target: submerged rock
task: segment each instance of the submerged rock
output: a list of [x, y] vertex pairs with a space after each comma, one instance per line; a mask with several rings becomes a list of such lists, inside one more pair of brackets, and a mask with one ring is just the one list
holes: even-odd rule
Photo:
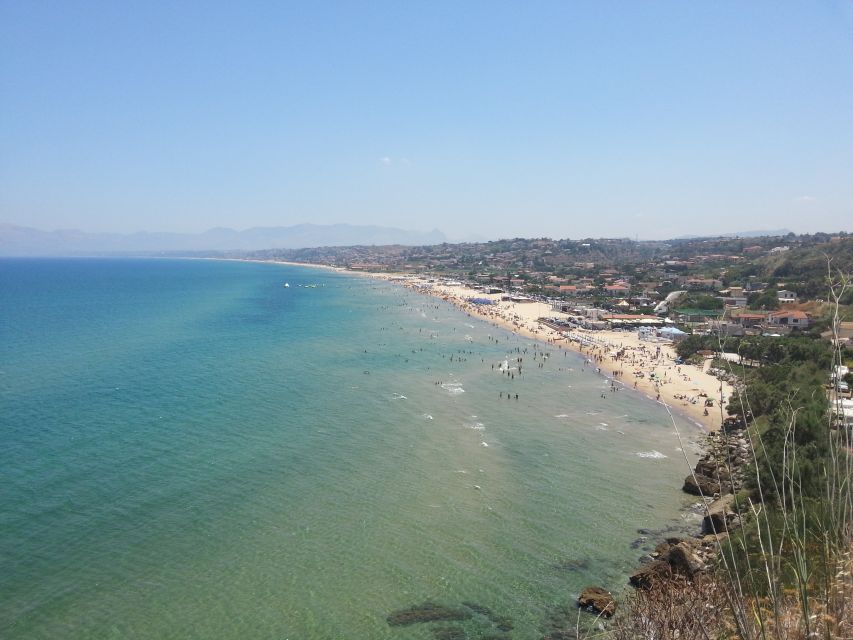
[[594, 586], [590, 586], [583, 589], [578, 599], [578, 605], [582, 608], [605, 617], [610, 617], [615, 613], [616, 607], [616, 603], [610, 592], [600, 587]]

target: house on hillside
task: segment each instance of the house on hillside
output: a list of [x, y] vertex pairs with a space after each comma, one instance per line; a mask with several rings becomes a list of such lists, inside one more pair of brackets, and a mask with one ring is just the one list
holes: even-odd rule
[[614, 284], [612, 285], [605, 285], [604, 290], [605, 294], [612, 297], [626, 297], [630, 292], [630, 287], [620, 284]]
[[733, 287], [729, 289], [725, 289], [718, 291], [721, 295], [717, 298], [721, 300], [726, 307], [745, 307], [747, 304], [747, 296], [743, 293], [743, 289], [740, 287]]
[[584, 287], [579, 288], [577, 285], [560, 285], [557, 289], [560, 294], [569, 296], [573, 296], [586, 289]]
[[712, 334], [720, 336], [726, 336], [739, 337], [745, 335], [745, 331], [744, 327], [730, 320], [712, 320], [708, 322], [708, 329]]
[[768, 287], [768, 283], [755, 280], [751, 276], [745, 286], [745, 290], [751, 293], [758, 292], [762, 291]]
[[797, 303], [797, 295], [795, 292], [787, 290], [779, 290], [777, 296], [779, 303]]
[[722, 286], [722, 282], [718, 279], [702, 278], [681, 278], [682, 282], [689, 290], [705, 290], [718, 289]]
[[766, 314], [756, 313], [744, 313], [731, 316], [731, 321], [743, 327], [755, 327], [765, 322], [766, 320]]
[[767, 319], [768, 324], [778, 326], [784, 326], [794, 328], [804, 329], [810, 327], [810, 317], [804, 311], [779, 311], [769, 313]]

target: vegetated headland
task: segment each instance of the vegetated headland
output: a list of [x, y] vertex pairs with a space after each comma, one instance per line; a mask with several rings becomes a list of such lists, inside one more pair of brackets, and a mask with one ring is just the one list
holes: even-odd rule
[[[853, 492], [851, 368], [853, 364], [853, 237], [843, 233], [743, 238], [701, 238], [648, 243], [619, 239], [578, 240], [516, 239], [484, 243], [414, 247], [335, 247], [222, 254], [218, 257], [324, 265], [381, 276], [453, 302], [469, 312], [527, 335], [580, 351], [617, 385], [632, 387], [694, 417], [710, 429], [705, 455], [685, 477], [684, 490], [697, 496], [704, 508], [703, 530], [694, 536], [664, 539], [630, 579], [637, 590], [617, 610], [607, 587], [585, 590], [578, 603], [596, 614], [550, 632], [551, 640], [604, 633], [616, 638], [853, 638], [853, 559]], [[599, 619], [612, 616], [613, 620], [605, 629]]]

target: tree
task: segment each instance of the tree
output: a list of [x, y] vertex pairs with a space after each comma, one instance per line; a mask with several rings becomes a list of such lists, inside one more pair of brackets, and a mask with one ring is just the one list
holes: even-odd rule
[[754, 294], [748, 298], [748, 302], [751, 309], [758, 310], [775, 310], [779, 308], [778, 293], [776, 289], [768, 289], [759, 294]]

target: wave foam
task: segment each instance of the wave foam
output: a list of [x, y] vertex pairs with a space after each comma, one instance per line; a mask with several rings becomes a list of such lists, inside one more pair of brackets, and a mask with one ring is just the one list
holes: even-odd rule
[[656, 450], [641, 452], [637, 452], [635, 455], [642, 458], [659, 459], [667, 458], [668, 456]]

